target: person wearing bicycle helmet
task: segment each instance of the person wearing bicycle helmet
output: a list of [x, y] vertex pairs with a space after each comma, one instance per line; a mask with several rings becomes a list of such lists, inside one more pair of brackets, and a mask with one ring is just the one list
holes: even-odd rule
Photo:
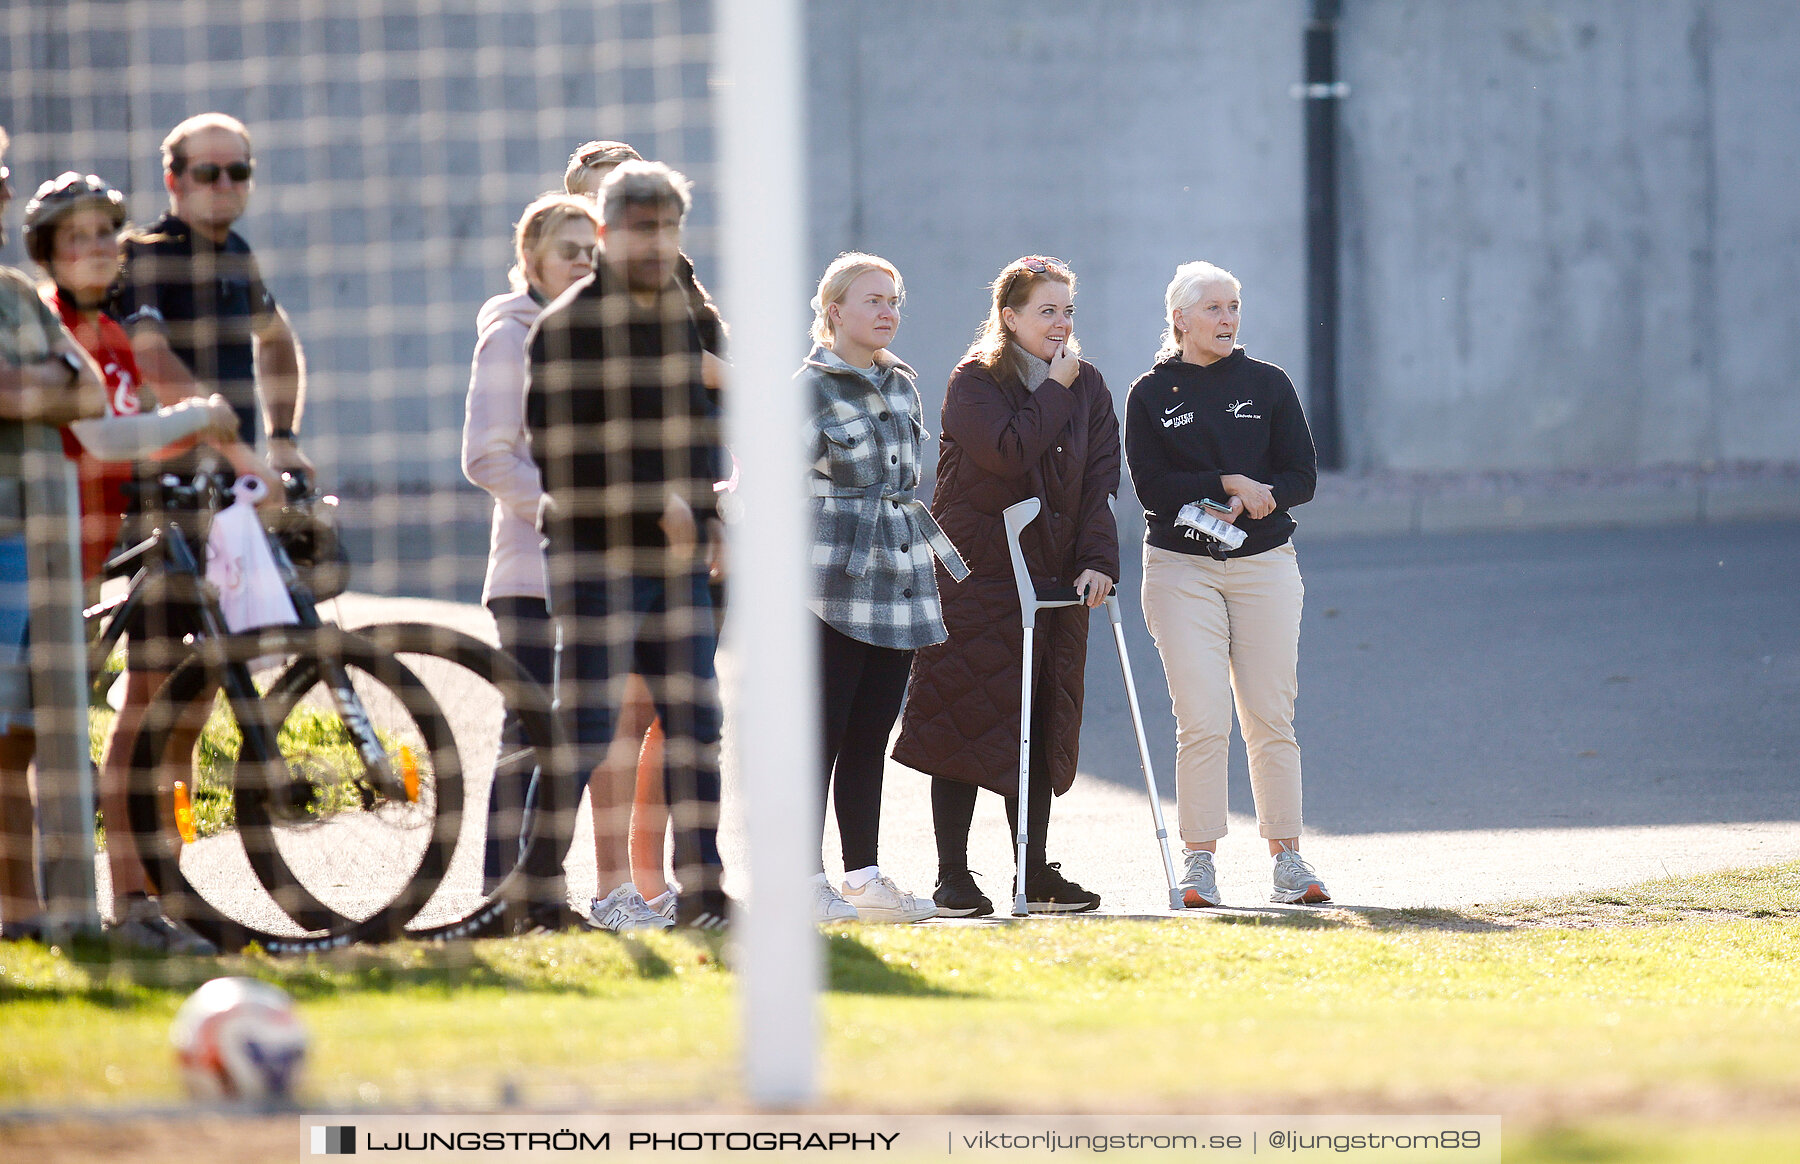
[[[238, 473], [271, 477], [237, 436], [237, 414], [221, 396], [186, 401], [164, 408], [145, 408], [138, 365], [123, 329], [101, 309], [120, 267], [119, 237], [126, 224], [125, 198], [98, 176], [68, 172], [43, 183], [25, 209], [26, 251], [50, 278], [39, 294], [99, 366], [105, 380], [107, 416], [73, 424], [63, 432], [65, 451], [79, 465], [84, 577], [96, 585], [124, 524], [133, 460], [165, 461], [186, 455], [202, 440], [222, 450]], [[134, 946], [188, 953], [213, 953], [211, 944], [168, 920], [152, 898], [128, 828], [114, 828], [108, 848], [116, 937]], [[113, 744], [133, 738], [144, 711], [165, 674], [161, 669], [145, 669], [142, 658], [128, 673], [123, 700], [109, 735], [98, 782], [101, 812], [108, 821], [124, 821], [130, 764], [128, 750]]]
[[[106, 417], [80, 423], [64, 430], [65, 451], [81, 466], [83, 576], [95, 580], [119, 534], [128, 505], [127, 486], [132, 478], [131, 461], [141, 457], [163, 459], [189, 449], [203, 433], [222, 445], [236, 445], [236, 415], [222, 396], [187, 401], [162, 409], [144, 409], [141, 392], [142, 376], [124, 329], [102, 309], [120, 266], [119, 237], [126, 224], [125, 197], [98, 177], [70, 171], [43, 183], [25, 209], [24, 241], [28, 255], [50, 277], [39, 293], [70, 333], [99, 364], [106, 386]], [[245, 469], [255, 466], [254, 457], [242, 448]]]
[[[60, 425], [103, 414], [102, 385], [99, 371], [40, 298], [31, 279], [11, 267], [0, 267], [0, 479], [13, 487], [0, 491], [0, 937], [43, 939], [42, 912], [35, 885], [34, 810], [26, 772], [36, 751], [29, 663], [30, 580], [22, 500], [25, 456], [33, 426]], [[0, 217], [14, 197], [3, 158], [10, 140], [0, 127]], [[6, 239], [0, 223], [0, 244]]]

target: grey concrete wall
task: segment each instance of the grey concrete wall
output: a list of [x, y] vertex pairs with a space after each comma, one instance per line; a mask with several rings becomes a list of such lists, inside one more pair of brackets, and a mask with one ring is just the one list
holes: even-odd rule
[[[1345, 0], [1341, 39], [1345, 280], [1342, 373], [1349, 459], [1364, 469], [1602, 470], [1800, 458], [1800, 6], [1764, 0]], [[690, 242], [704, 276], [716, 274], [709, 0], [244, 0], [13, 0], [0, 11], [0, 119], [15, 132], [10, 162], [20, 195], [61, 169], [97, 170], [127, 190], [140, 221], [162, 210], [156, 143], [179, 117], [213, 107], [245, 117], [258, 135], [259, 185], [243, 226], [306, 345], [312, 374], [308, 448], [331, 482], [359, 496], [372, 586], [466, 596], [480, 578], [480, 500], [455, 467], [475, 308], [503, 287], [510, 225], [528, 198], [557, 182], [568, 148], [588, 136], [626, 137], [699, 180]], [[986, 285], [1005, 262], [1027, 251], [1057, 253], [1080, 273], [1078, 335], [1119, 396], [1148, 363], [1162, 323], [1161, 292], [1177, 262], [1204, 256], [1245, 279], [1245, 344], [1309, 387], [1303, 339], [1301, 112], [1293, 98], [1307, 0], [1075, 0], [1052, 7], [1015, 0], [810, 0], [808, 21], [812, 259], [816, 268], [849, 247], [883, 252], [907, 274], [910, 296], [896, 350], [918, 368], [934, 418], [945, 378], [986, 310]]]
[[1342, 71], [1354, 89], [1344, 108], [1345, 275], [1345, 384], [1352, 454], [1363, 466], [1400, 468], [1577, 469], [1800, 458], [1800, 200], [1800, 7], [1763, 1], [1597, 0], [1549, 5], [1522, 0], [1446, 4], [1425, 0], [1351, 1], [1343, 24]]
[[[1576, 470], [1800, 459], [1800, 99], [1800, 7], [1763, 0], [1347, 0], [1340, 28], [1340, 73], [1353, 89], [1342, 108], [1344, 310], [1341, 372], [1350, 462], [1361, 469]], [[1118, 392], [1146, 365], [1160, 314], [1160, 293], [1176, 261], [1207, 256], [1245, 278], [1245, 342], [1254, 354], [1285, 365], [1304, 391], [1300, 112], [1287, 89], [1297, 77], [1305, 2], [850, 4], [818, 0], [812, 5], [814, 260], [859, 246], [893, 257], [909, 278], [908, 319], [897, 345], [935, 390], [983, 313], [981, 286], [1005, 260], [1032, 249], [1061, 253], [1083, 276], [1078, 334]]]
[[1162, 293], [1177, 263], [1203, 257], [1232, 269], [1245, 282], [1244, 342], [1255, 355], [1281, 364], [1304, 385], [1300, 113], [1287, 88], [1299, 74], [1301, 5], [1243, 0], [971, 4], [950, 0], [878, 5], [816, 0], [809, 7], [813, 260], [818, 270], [843, 249], [873, 250], [896, 262], [908, 282], [905, 318], [893, 349], [917, 368], [934, 429], [945, 380], [989, 309], [988, 285], [1003, 265], [1024, 253], [1050, 253], [1067, 260], [1078, 274], [1076, 334], [1121, 401], [1130, 381], [1149, 367], [1163, 324]]

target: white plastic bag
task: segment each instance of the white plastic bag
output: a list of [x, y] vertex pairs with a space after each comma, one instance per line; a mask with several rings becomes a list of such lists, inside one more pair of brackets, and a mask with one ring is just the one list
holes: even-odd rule
[[262, 523], [254, 507], [267, 491], [259, 477], [240, 477], [232, 488], [237, 500], [214, 516], [207, 546], [207, 579], [219, 588], [221, 608], [228, 627], [234, 633], [262, 627], [298, 623], [298, 616], [268, 545]]

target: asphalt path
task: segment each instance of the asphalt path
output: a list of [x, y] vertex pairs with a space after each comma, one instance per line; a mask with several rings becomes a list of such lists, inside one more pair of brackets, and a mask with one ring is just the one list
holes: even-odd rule
[[[1583, 891], [1666, 875], [1800, 858], [1800, 523], [1553, 532], [1297, 541], [1306, 590], [1297, 726], [1305, 772], [1306, 851], [1340, 902], [1382, 906], [1454, 906]], [[1110, 626], [1093, 617], [1079, 782], [1053, 813], [1050, 852], [1070, 875], [1104, 894], [1103, 910], [1150, 912], [1167, 899]], [[1174, 720], [1159, 658], [1141, 617], [1139, 563], [1128, 561], [1122, 587], [1128, 646], [1169, 828], [1174, 829]], [[1242, 741], [1233, 732], [1230, 835], [1220, 845], [1221, 886], [1229, 905], [1266, 903], [1269, 860], [1256, 828]], [[928, 889], [934, 867], [923, 777], [890, 764], [884, 821], [884, 861], [910, 885]], [[998, 798], [983, 795], [972, 859], [997, 902], [1012, 868]]]
[[[1306, 591], [1297, 728], [1305, 764], [1306, 851], [1342, 905], [1447, 907], [1577, 892], [1652, 878], [1800, 858], [1800, 523], [1511, 534], [1297, 540]], [[1069, 875], [1103, 893], [1103, 913], [1151, 914], [1167, 908], [1167, 893], [1110, 627], [1094, 616], [1079, 781], [1053, 812], [1049, 851]], [[1128, 562], [1121, 590], [1130, 653], [1164, 812], [1175, 830], [1173, 719], [1159, 658], [1140, 617], [1137, 562]], [[884, 796], [882, 865], [906, 887], [928, 894], [935, 869], [926, 777], [890, 762]], [[1257, 832], [1241, 740], [1233, 737], [1230, 835], [1220, 843], [1220, 881], [1229, 907], [1266, 906], [1269, 860]], [[344, 625], [401, 619], [445, 623], [492, 640], [492, 623], [478, 605], [349, 594], [334, 605]], [[452, 684], [443, 701], [463, 741], [471, 805], [484, 798], [499, 706]], [[1013, 861], [1000, 799], [980, 797], [970, 855], [989, 894], [1004, 908]], [[723, 843], [733, 893], [747, 893], [740, 787], [728, 752]], [[453, 874], [429, 916], [446, 920], [474, 890], [478, 814], [471, 813]], [[583, 903], [593, 890], [592, 838], [584, 812], [569, 866], [572, 898]], [[728, 691], [741, 663], [728, 634], [720, 662]], [[837, 872], [835, 829], [828, 830], [824, 859]]]

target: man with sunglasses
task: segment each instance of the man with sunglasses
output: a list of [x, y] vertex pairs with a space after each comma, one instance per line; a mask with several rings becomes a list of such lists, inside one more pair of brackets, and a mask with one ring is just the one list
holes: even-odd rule
[[259, 402], [272, 468], [312, 470], [295, 441], [304, 398], [304, 364], [300, 346], [286, 316], [265, 285], [251, 247], [231, 228], [244, 212], [253, 186], [254, 162], [248, 129], [236, 119], [217, 112], [188, 118], [173, 129], [162, 143], [164, 182], [170, 197], [170, 212], [126, 244], [126, 262], [113, 298], [112, 311], [124, 324], [143, 375], [167, 404], [180, 397], [221, 393], [238, 414], [241, 438], [254, 442]]

